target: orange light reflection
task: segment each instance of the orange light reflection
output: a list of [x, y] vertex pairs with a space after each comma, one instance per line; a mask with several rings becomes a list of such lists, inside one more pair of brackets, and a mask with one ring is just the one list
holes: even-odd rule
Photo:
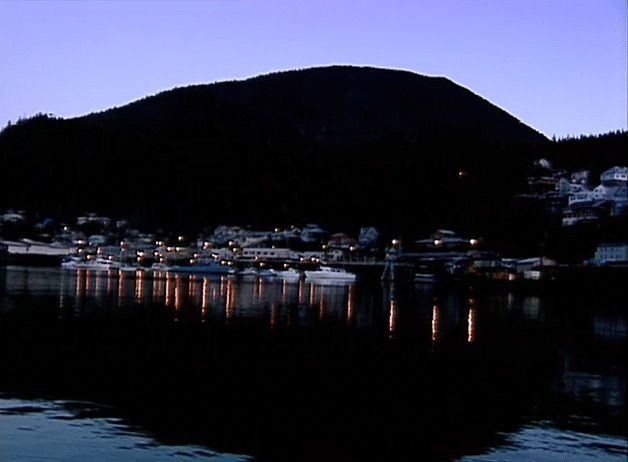
[[276, 304], [272, 303], [270, 307], [270, 325], [271, 329], [273, 329], [277, 326], [278, 316], [278, 312]]
[[81, 298], [84, 296], [85, 292], [85, 271], [79, 269], [78, 271], [77, 269], [76, 287], [76, 296], [77, 298]]
[[392, 299], [391, 298], [389, 305], [389, 333], [392, 334], [394, 333], [397, 327], [397, 307], [396, 300]]
[[235, 297], [234, 290], [234, 284], [232, 280], [228, 280], [226, 284], [225, 312], [226, 320], [229, 321], [233, 317]]
[[438, 340], [439, 328], [439, 308], [437, 305], [433, 305], [432, 320], [432, 342], [436, 342]]
[[469, 344], [475, 341], [476, 335], [476, 310], [475, 308], [471, 308], [469, 309], [468, 318], [468, 336], [467, 340]]
[[353, 322], [354, 314], [354, 286], [350, 285], [348, 290], [347, 303], [347, 324], [351, 324]]
[[173, 305], [174, 301], [174, 288], [173, 279], [175, 278], [169, 275], [166, 277], [165, 288], [165, 306], [169, 306]]

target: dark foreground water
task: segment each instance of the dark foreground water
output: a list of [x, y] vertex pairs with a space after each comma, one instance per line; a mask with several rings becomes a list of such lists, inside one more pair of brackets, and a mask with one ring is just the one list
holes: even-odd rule
[[154, 460], [263, 461], [413, 461], [436, 460], [493, 461], [626, 460], [626, 292], [600, 293], [593, 287], [579, 287], [567, 292], [540, 295], [482, 292], [471, 289], [442, 290], [412, 285], [383, 286], [377, 281], [335, 286], [178, 276], [157, 279], [52, 269], [11, 267], [0, 270], [0, 459], [4, 461]]

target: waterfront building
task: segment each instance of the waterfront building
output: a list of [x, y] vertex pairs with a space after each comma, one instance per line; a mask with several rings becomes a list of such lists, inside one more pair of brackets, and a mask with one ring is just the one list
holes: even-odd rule
[[306, 243], [314, 243], [319, 242], [327, 235], [327, 231], [324, 230], [319, 226], [315, 224], [308, 224], [301, 230], [301, 234], [300, 236], [302, 241]]
[[87, 238], [88, 244], [91, 247], [95, 247], [102, 246], [106, 244], [107, 244], [108, 240], [107, 236], [103, 235], [91, 235]]
[[0, 215], [0, 221], [4, 223], [20, 223], [25, 221], [25, 215], [23, 211], [17, 212], [16, 212], [12, 210], [7, 210], [4, 214]]
[[358, 239], [358, 244], [360, 248], [367, 248], [367, 249], [376, 247], [380, 237], [379, 231], [373, 227], [361, 227]]
[[271, 240], [274, 242], [289, 242], [290, 240], [299, 239], [300, 237], [301, 231], [298, 227], [291, 226], [290, 228], [283, 230], [276, 228], [271, 234]]
[[357, 241], [352, 237], [345, 233], [337, 233], [330, 235], [329, 240], [327, 245], [331, 249], [349, 249], [357, 245]]
[[624, 242], [618, 243], [613, 243], [610, 242], [606, 243], [602, 243], [597, 247], [593, 261], [596, 265], [616, 264], [623, 263], [628, 265], [628, 243]]
[[575, 190], [568, 198], [568, 204], [563, 211], [562, 226], [571, 226], [579, 223], [595, 221], [608, 216], [620, 216], [628, 213], [628, 167], [616, 166], [603, 172], [600, 176], [601, 184], [590, 190], [585, 189]]
[[563, 210], [562, 221], [562, 226], [570, 226], [582, 223], [598, 221], [604, 217], [609, 215], [609, 209], [608, 204], [604, 201], [598, 201], [596, 202], [583, 202], [571, 207], [568, 207]]
[[609, 186], [618, 186], [628, 184], [628, 167], [622, 166], [616, 166], [607, 170], [601, 174], [601, 180], [602, 184]]
[[256, 248], [250, 247], [248, 248], [242, 248], [238, 255], [238, 260], [266, 260], [270, 261], [275, 260], [283, 261], [292, 259], [292, 254], [290, 249], [286, 248], [276, 248], [272, 247]]
[[91, 224], [95, 224], [100, 226], [104, 228], [108, 228], [111, 223], [111, 218], [103, 216], [99, 216], [95, 213], [87, 213], [86, 215], [77, 217], [76, 224], [80, 226]]
[[560, 178], [555, 186], [555, 190], [560, 197], [568, 197], [575, 194], [588, 191], [588, 185], [585, 183], [578, 182], [564, 178]]
[[29, 239], [23, 239], [18, 241], [0, 240], [0, 245], [6, 246], [7, 254], [11, 256], [38, 257], [60, 257], [69, 255], [75, 252], [75, 247], [71, 246], [67, 246], [59, 243], [49, 243], [36, 241]]

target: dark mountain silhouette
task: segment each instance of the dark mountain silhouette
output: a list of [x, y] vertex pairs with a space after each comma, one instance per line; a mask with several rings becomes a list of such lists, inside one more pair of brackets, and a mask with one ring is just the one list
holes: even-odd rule
[[92, 210], [116, 216], [128, 216], [140, 225], [184, 227], [225, 223], [263, 225], [315, 222], [337, 229], [371, 224], [413, 235], [431, 230], [436, 225], [483, 233], [508, 216], [511, 196], [525, 187], [525, 170], [550, 147], [550, 141], [506, 112], [446, 78], [424, 76], [402, 71], [357, 67], [335, 66], [272, 74], [241, 81], [192, 86], [166, 91], [118, 108], [69, 120], [40, 115], [5, 128], [0, 134], [0, 206], [18, 206], [63, 216]]
[[591, 170], [595, 177], [596, 181], [599, 179], [598, 175], [612, 166], [628, 164], [628, 131], [623, 130], [596, 135], [573, 137], [561, 139], [554, 143], [549, 157], [556, 166], [571, 171], [583, 169]]

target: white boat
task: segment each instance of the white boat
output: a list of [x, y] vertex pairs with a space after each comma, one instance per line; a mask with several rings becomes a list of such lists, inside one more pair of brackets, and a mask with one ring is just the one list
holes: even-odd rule
[[266, 279], [269, 279], [277, 277], [277, 271], [273, 269], [265, 269], [261, 268], [263, 269], [258, 269], [258, 277]]
[[61, 266], [62, 268], [71, 270], [78, 269], [82, 269], [87, 268], [87, 262], [82, 258], [78, 256], [69, 256], [62, 259]]
[[85, 267], [86, 269], [95, 270], [107, 271], [116, 270], [121, 266], [119, 262], [113, 261], [103, 257], [99, 256], [92, 260], [88, 261]]
[[278, 272], [273, 269], [259, 268], [251, 267], [247, 267], [236, 274], [243, 279], [254, 279], [258, 278], [267, 279], [275, 278]]
[[290, 268], [285, 270], [276, 271], [277, 276], [282, 279], [289, 281], [297, 281], [304, 277], [304, 274], [300, 271], [299, 271], [294, 268]]
[[244, 279], [252, 279], [257, 278], [259, 274], [257, 269], [252, 267], [248, 267], [236, 273], [238, 276]]
[[341, 281], [347, 282], [351, 282], [356, 280], [356, 274], [348, 272], [343, 269], [329, 267], [325, 266], [321, 266], [319, 269], [311, 271], [305, 271], [305, 275], [306, 279], [318, 280]]

